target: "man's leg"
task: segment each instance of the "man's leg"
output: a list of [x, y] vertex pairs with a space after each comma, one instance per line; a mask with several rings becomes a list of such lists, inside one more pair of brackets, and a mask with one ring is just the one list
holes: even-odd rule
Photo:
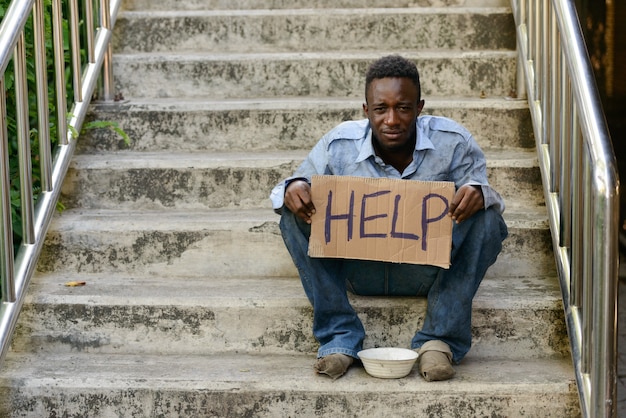
[[416, 349], [433, 340], [442, 341], [450, 347], [452, 363], [457, 363], [464, 357], [471, 347], [471, 318], [473, 298], [489, 266], [494, 263], [502, 247], [502, 241], [507, 237], [507, 228], [500, 214], [494, 208], [475, 213], [470, 219], [453, 226], [453, 244], [450, 269], [440, 271], [427, 296], [428, 300], [427, 312], [422, 330], [417, 333], [413, 339], [411, 346]]
[[321, 258], [313, 258], [308, 256], [308, 243], [311, 227], [284, 207], [281, 218], [280, 227], [286, 245], [298, 270], [306, 294], [313, 307], [314, 314], [313, 323], [313, 334], [320, 344], [318, 352], [318, 358], [323, 358], [338, 353], [357, 358], [357, 352], [361, 350], [365, 332], [361, 322], [348, 300], [345, 277], [342, 273], [343, 259]]

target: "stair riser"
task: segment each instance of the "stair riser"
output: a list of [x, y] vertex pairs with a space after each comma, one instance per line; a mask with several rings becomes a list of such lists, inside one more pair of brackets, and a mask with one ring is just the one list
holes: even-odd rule
[[[347, 50], [375, 50], [382, 45], [396, 45], [408, 50], [441, 49], [478, 50], [515, 49], [515, 39], [513, 19], [509, 10], [491, 13], [459, 13], [452, 9], [438, 10], [428, 13], [385, 11], [378, 10], [374, 13], [362, 10], [349, 13], [326, 12], [304, 13], [268, 11], [249, 15], [216, 13], [159, 15], [125, 13], [117, 19], [114, 44], [114, 51], [124, 53], [175, 51], [179, 53], [187, 51], [236, 52], [291, 51], [295, 52]], [[459, 36], [459, 31], [464, 32], [466, 36]]]
[[[139, 151], [155, 151], [159, 150], [184, 151], [290, 150], [311, 148], [319, 138], [341, 121], [365, 118], [359, 102], [354, 102], [353, 106], [331, 109], [326, 106], [313, 106], [302, 109], [281, 108], [266, 110], [259, 109], [193, 110], [183, 111], [147, 109], [141, 105], [97, 106], [91, 116], [92, 120], [103, 120], [116, 122], [130, 136], [132, 143], [128, 147], [117, 134], [107, 129], [88, 131], [78, 143], [81, 152], [89, 152], [128, 149]], [[482, 148], [501, 148], [505, 147], [528, 148], [535, 146], [530, 116], [527, 108], [514, 108], [476, 107], [472, 108], [444, 107], [427, 100], [424, 114], [433, 114], [449, 117], [463, 124], [474, 136]]]
[[[280, 235], [277, 224], [273, 223], [230, 232], [228, 225], [211, 226], [207, 224], [191, 230], [133, 230], [131, 226], [125, 229], [97, 229], [84, 231], [70, 230], [49, 232], [37, 268], [43, 272], [92, 273], [123, 273], [145, 275], [167, 275], [174, 278], [195, 277], [247, 277], [251, 276], [297, 277], [297, 273]], [[547, 229], [532, 229], [509, 226], [509, 236], [503, 245], [503, 250], [497, 261], [487, 273], [487, 277], [509, 277], [514, 278], [554, 274], [550, 235]]]
[[[321, 9], [338, 8], [382, 8], [389, 7], [390, 3], [388, 0], [318, 0], [314, 2], [307, 0], [293, 0], [287, 1], [279, 0], [186, 0], [182, 2], [178, 0], [163, 0], [159, 1], [147, 0], [122, 0], [122, 9], [127, 10], [206, 10], [223, 9], [227, 10], [248, 9], [300, 9], [317, 8]], [[418, 0], [397, 0], [393, 2], [393, 7], [412, 7], [416, 6], [425, 7], [459, 6], [496, 7], [507, 7], [511, 4], [506, 0]]]
[[[227, 167], [205, 168], [163, 168], [95, 169], [83, 168], [79, 170], [70, 169], [62, 189], [62, 202], [68, 208], [136, 209], [191, 208], [269, 208], [269, 193], [278, 182], [292, 174], [299, 163], [295, 162], [272, 168], [247, 168]], [[542, 199], [542, 190], [538, 182], [540, 173], [537, 167], [496, 167], [487, 169], [491, 185], [501, 193], [504, 199], [539, 203]]]
[[528, 416], [539, 417], [580, 417], [577, 397], [574, 391], [567, 396], [561, 393], [530, 393], [523, 395], [512, 389], [510, 394], [466, 393], [445, 394], [424, 392], [417, 395], [410, 391], [399, 391], [393, 395], [359, 391], [338, 392], [321, 389], [327, 385], [320, 385], [321, 392], [262, 390], [236, 390], [210, 391], [203, 389], [163, 390], [155, 391], [147, 388], [103, 389], [98, 383], [94, 386], [72, 389], [51, 387], [44, 390], [26, 388], [1, 391], [0, 411], [12, 411], [7, 417], [26, 416], [87, 416], [95, 418], [117, 416], [131, 417], [162, 416], [183, 416], [206, 417], [298, 417], [309, 418], [322, 416], [355, 417], [437, 416], [443, 417], [483, 416], [506, 417]]
[[144, 208], [148, 210], [163, 208], [212, 208], [237, 207], [242, 208], [269, 207], [269, 193], [274, 185], [294, 171], [295, 164], [286, 169], [226, 168], [204, 169], [157, 169], [99, 170], [81, 169], [80, 171], [70, 170], [62, 189], [62, 202], [68, 208], [80, 207], [85, 208], [135, 209]]
[[[318, 53], [311, 56], [260, 55], [255, 59], [237, 59], [226, 55], [221, 59], [214, 57], [185, 56], [148, 58], [125, 55], [115, 55], [113, 61], [117, 90], [127, 97], [190, 97], [217, 99], [255, 97], [309, 96], [314, 97], [362, 97], [364, 90], [363, 78], [368, 66], [379, 55], [371, 55], [364, 58], [338, 57], [334, 58], [322, 58]], [[516, 63], [515, 52], [459, 54], [448, 57], [425, 56], [416, 58], [422, 81], [422, 96], [464, 96], [477, 98], [482, 96], [510, 96], [515, 89]]]
[[[27, 304], [21, 314], [21, 326], [13, 340], [13, 348], [22, 351], [41, 351], [62, 352], [81, 351], [111, 353], [160, 353], [166, 346], [169, 354], [206, 354], [224, 352], [253, 352], [269, 354], [316, 353], [318, 346], [312, 335], [312, 311], [303, 292], [301, 299], [283, 302], [278, 306], [261, 306], [255, 302], [243, 303], [236, 300], [213, 307], [209, 298], [204, 306], [148, 306], [139, 304], [95, 306], [91, 304]], [[519, 359], [546, 356], [569, 356], [568, 343], [560, 300], [554, 302], [552, 307], [530, 311], [526, 309], [503, 309], [482, 307], [480, 302], [475, 302], [473, 321], [474, 350], [482, 357], [501, 357], [505, 354]], [[403, 299], [387, 303], [385, 307], [367, 306], [368, 301], [352, 302], [367, 331], [365, 347], [380, 346], [409, 347], [413, 335], [422, 326], [426, 308], [425, 298]]]

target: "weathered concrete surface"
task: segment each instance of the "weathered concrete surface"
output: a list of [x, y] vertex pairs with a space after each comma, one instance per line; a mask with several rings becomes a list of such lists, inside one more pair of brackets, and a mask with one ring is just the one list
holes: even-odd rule
[[[268, 417], [284, 416], [579, 417], [576, 393], [527, 104], [514, 99], [516, 62], [504, 0], [332, 1], [216, 0], [127, 0], [124, 7], [138, 11], [119, 18], [118, 47], [113, 59], [120, 102], [94, 106], [93, 118], [116, 121], [132, 136], [130, 147], [100, 129], [83, 137], [62, 192], [66, 210], [54, 217], [9, 355], [0, 374], [0, 416], [38, 418], [42, 416], [139, 417], [149, 416]], [[511, 232], [495, 265], [489, 270], [475, 300], [472, 326], [474, 345], [450, 382], [427, 384], [414, 372], [405, 379], [387, 381], [368, 377], [358, 364], [337, 382], [311, 373], [317, 345], [311, 334], [312, 312], [283, 243], [267, 196], [274, 183], [291, 172], [321, 135], [341, 120], [362, 118], [363, 72], [371, 60], [395, 51], [414, 59], [421, 69], [426, 112], [457, 118], [471, 130], [487, 154], [490, 180], [507, 200], [506, 220]], [[406, 346], [424, 318], [424, 298], [352, 298], [368, 332], [366, 346]], [[359, 36], [364, 43], [349, 49], [324, 40], [321, 31], [345, 42]], [[398, 29], [410, 25], [424, 25], [421, 38], [408, 41]], [[289, 32], [293, 28], [295, 39], [312, 38], [295, 51]], [[383, 33], [375, 14], [388, 18], [389, 33]], [[211, 28], [219, 29], [208, 44], [202, 39]], [[342, 33], [339, 19], [343, 19], [353, 32]], [[85, 281], [85, 286], [66, 287], [68, 281]], [[405, 8], [401, 10], [367, 10], [389, 6]], [[458, 29], [458, 37], [450, 37], [451, 24]], [[265, 11], [274, 8], [298, 10]]]
[[[79, 416], [87, 409], [90, 417], [122, 416], [126, 417], [167, 416], [206, 417], [355, 417], [396, 417], [400, 416], [449, 417], [481, 416], [498, 417], [579, 417], [573, 374], [566, 360], [538, 360], [534, 362], [505, 359], [475, 362], [470, 359], [458, 367], [454, 382], [427, 383], [417, 375], [416, 369], [404, 379], [379, 379], [368, 376], [362, 367], [353, 367], [340, 380], [321, 379], [312, 372], [313, 356], [252, 356], [238, 353], [194, 356], [102, 355], [95, 356], [82, 353], [58, 354], [11, 354], [6, 361], [10, 370], [0, 382], [0, 415], [8, 417]], [[36, 374], [26, 376], [19, 371], [37, 365]], [[21, 385], [6, 386], [17, 380]]]
[[[90, 118], [115, 122], [133, 139], [127, 146], [118, 135], [109, 129], [99, 129], [88, 131], [80, 139], [78, 146], [82, 153], [115, 150], [189, 152], [205, 151], [300, 150], [310, 149], [323, 135], [340, 121], [365, 118], [362, 108], [363, 99], [309, 99], [305, 102], [297, 98], [225, 100], [160, 100], [156, 99], [130, 100], [113, 105], [96, 104]], [[449, 117], [463, 124], [472, 134], [483, 149], [530, 148], [534, 146], [533, 131], [526, 101], [502, 97], [466, 99], [427, 97], [423, 113]]]
[[[176, 53], [116, 54], [113, 64], [115, 77], [115, 88], [126, 97], [141, 98], [149, 97], [168, 98], [180, 96], [198, 98], [225, 99], [259, 97], [301, 96], [322, 97], [362, 97], [364, 89], [363, 76], [370, 62], [389, 52], [382, 52], [258, 53], [239, 54], [229, 53]], [[484, 96], [509, 96], [515, 89], [516, 51], [481, 51], [471, 52], [426, 50], [418, 52], [407, 52], [403, 55], [414, 60], [419, 64], [423, 96], [465, 96], [473, 98]]]
[[482, 50], [515, 49], [515, 31], [510, 8], [475, 8], [362, 9], [330, 9], [235, 11], [230, 12], [218, 11], [127, 12], [120, 15], [116, 24], [116, 35], [113, 45], [119, 53], [154, 52], [175, 51], [179, 52], [205, 50], [211, 53], [234, 52], [283, 52], [371, 50], [377, 48], [382, 44], [402, 46], [406, 50], [441, 49], [456, 50]]
[[267, 9], [300, 9], [317, 8], [321, 9], [330, 8], [377, 8], [392, 7], [396, 8], [403, 7], [437, 7], [448, 6], [457, 7], [461, 6], [468, 7], [510, 7], [508, 0], [396, 0], [392, 1], [386, 0], [318, 0], [313, 2], [309, 0], [265, 0], [261, 1], [255, 0], [186, 0], [182, 2], [178, 0], [164, 0], [160, 1], [144, 0], [123, 0], [123, 8], [127, 10], [208, 10]]
[[[68, 274], [48, 274], [35, 278], [32, 285], [36, 294], [29, 296], [14, 343], [14, 348], [20, 351], [119, 353], [160, 353], [166, 345], [168, 354], [197, 354], [233, 351], [265, 354], [316, 353], [317, 345], [309, 329], [312, 319], [312, 311], [297, 278], [223, 278], [213, 275], [208, 278], [126, 276], [106, 274]], [[474, 344], [470, 356], [476, 358], [502, 358], [504, 352], [511, 358], [566, 357], [569, 353], [560, 299], [546, 296], [556, 291], [553, 279], [527, 277], [511, 281], [511, 286], [504, 286], [496, 278], [486, 278], [474, 302], [473, 323]], [[426, 308], [426, 298], [372, 298], [352, 296], [353, 304], [368, 331], [365, 345], [409, 347], [411, 339], [422, 323]], [[70, 280], [86, 281], [87, 285], [77, 288], [69, 288], [63, 285]], [[524, 294], [524, 299], [511, 297], [511, 289]]]
[[[205, 152], [169, 154], [164, 152], [152, 153], [131, 152], [112, 153], [106, 157], [95, 154], [76, 156], [69, 169], [62, 191], [62, 202], [68, 208], [81, 207], [99, 209], [109, 209], [120, 208], [135, 209], [187, 208], [191, 209], [214, 208], [267, 208], [269, 191], [281, 180], [291, 175], [306, 156], [306, 152], [296, 151], [286, 152], [256, 152], [252, 154], [221, 152]], [[488, 175], [491, 183], [505, 198], [513, 201], [540, 204], [542, 200], [541, 189], [537, 182], [541, 177], [534, 152], [522, 149], [485, 150], [488, 161]]]
[[[164, 274], [168, 277], [247, 277], [251, 275], [275, 277], [286, 276], [296, 277], [297, 273], [282, 242], [278, 225], [278, 217], [269, 210], [236, 210], [226, 209], [197, 211], [124, 211], [124, 216], [115, 211], [94, 211], [70, 210], [55, 218], [42, 252], [38, 268], [41, 272], [114, 273], [149, 275]], [[520, 212], [513, 209], [505, 212], [510, 234], [496, 263], [486, 274], [503, 280], [554, 274], [553, 257], [545, 212]]]

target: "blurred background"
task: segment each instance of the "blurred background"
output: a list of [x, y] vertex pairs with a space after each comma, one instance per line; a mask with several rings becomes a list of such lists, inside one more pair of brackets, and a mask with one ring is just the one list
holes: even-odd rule
[[626, 2], [622, 0], [575, 0], [591, 61], [594, 68], [595, 76], [609, 127], [618, 167], [622, 189], [620, 195], [620, 279], [618, 294], [617, 379], [617, 417], [626, 417], [626, 231], [625, 227], [626, 217], [626, 201], [624, 189], [626, 185]]
[[[626, 2], [622, 0], [575, 0], [585, 38], [610, 131], [615, 152], [622, 186], [622, 190], [626, 183]], [[626, 254], [626, 193], [622, 192], [620, 198], [621, 213], [620, 220], [620, 247], [622, 255]], [[626, 273], [619, 276], [626, 280]], [[626, 271], [622, 266], [622, 272]]]

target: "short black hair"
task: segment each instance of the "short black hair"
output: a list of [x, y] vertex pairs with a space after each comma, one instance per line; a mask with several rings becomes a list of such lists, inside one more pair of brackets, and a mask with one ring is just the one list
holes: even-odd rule
[[407, 78], [411, 80], [416, 87], [418, 92], [418, 101], [421, 100], [421, 88], [419, 76], [419, 73], [415, 64], [411, 61], [398, 55], [388, 55], [390, 56], [385, 56], [373, 62], [369, 67], [366, 73], [365, 96], [367, 102], [367, 92], [373, 80], [385, 78]]

